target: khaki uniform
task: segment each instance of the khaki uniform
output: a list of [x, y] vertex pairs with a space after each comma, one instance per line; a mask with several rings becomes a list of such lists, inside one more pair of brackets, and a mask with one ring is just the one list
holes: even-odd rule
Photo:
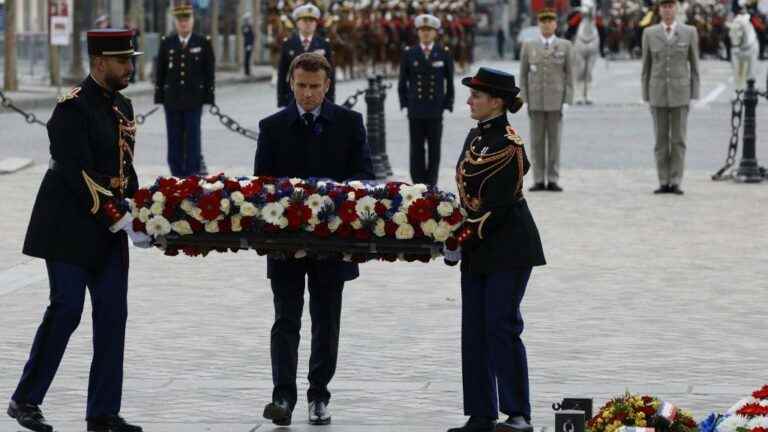
[[663, 185], [679, 186], [683, 176], [686, 147], [686, 137], [687, 119], [690, 100], [698, 98], [700, 86], [698, 60], [698, 35], [695, 28], [678, 22], [668, 38], [663, 24], [654, 25], [644, 31], [642, 43], [642, 96], [644, 101], [649, 102], [654, 123], [655, 137], [655, 152], [659, 182]]
[[544, 183], [546, 179], [551, 183], [557, 183], [559, 179], [560, 145], [562, 129], [562, 107], [564, 103], [571, 104], [573, 100], [572, 45], [569, 41], [556, 37], [547, 49], [542, 39], [527, 42], [523, 45], [521, 55], [520, 78], [521, 96], [528, 105], [531, 135], [530, 141], [533, 159], [534, 179], [535, 183]]

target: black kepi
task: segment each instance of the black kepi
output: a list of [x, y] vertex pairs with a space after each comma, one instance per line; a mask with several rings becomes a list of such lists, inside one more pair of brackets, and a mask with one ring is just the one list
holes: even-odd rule
[[100, 29], [96, 30], [91, 30], [87, 32], [88, 55], [93, 56], [120, 56], [131, 57], [141, 55], [144, 53], [136, 51], [133, 43], [134, 31], [122, 29]]

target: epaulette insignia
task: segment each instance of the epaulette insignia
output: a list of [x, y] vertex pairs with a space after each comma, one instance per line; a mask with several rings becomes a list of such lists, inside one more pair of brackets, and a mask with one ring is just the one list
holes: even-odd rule
[[507, 126], [506, 129], [507, 134], [504, 136], [514, 144], [518, 146], [523, 146], [523, 140], [511, 126]]
[[207, 35], [206, 38], [209, 42], [211, 40], [211, 36], [209, 35]]
[[80, 91], [81, 91], [81, 87], [74, 87], [66, 94], [62, 95], [57, 99], [58, 103], [62, 103], [72, 99], [77, 98]]

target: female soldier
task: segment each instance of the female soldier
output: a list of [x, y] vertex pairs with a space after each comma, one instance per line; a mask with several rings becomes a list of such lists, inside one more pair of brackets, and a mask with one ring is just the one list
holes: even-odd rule
[[[461, 83], [471, 88], [471, 94], [467, 102], [478, 125], [468, 133], [457, 167], [456, 179], [462, 205], [469, 216], [457, 237], [461, 250], [462, 328], [462, 366], [465, 414], [471, 417], [463, 427], [450, 429], [449, 432], [475, 432], [498, 431], [531, 432], [529, 390], [526, 351], [520, 336], [524, 328], [520, 306], [533, 266], [545, 265], [539, 234], [522, 193], [523, 177], [530, 167], [520, 136], [510, 127], [506, 117], [506, 111], [516, 112], [523, 106], [512, 74], [482, 67], [475, 76], [464, 78]], [[496, 424], [499, 409], [509, 417], [506, 421]]]

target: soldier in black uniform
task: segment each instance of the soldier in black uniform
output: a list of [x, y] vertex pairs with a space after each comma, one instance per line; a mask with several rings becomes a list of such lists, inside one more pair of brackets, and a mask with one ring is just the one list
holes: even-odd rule
[[127, 313], [128, 236], [137, 247], [150, 247], [150, 239], [146, 234], [135, 232], [127, 198], [132, 196], [139, 186], [133, 164], [135, 127], [132, 103], [118, 92], [127, 86], [133, 69], [131, 58], [142, 53], [135, 52], [131, 40], [133, 32], [129, 30], [106, 29], [87, 32], [88, 50], [91, 59], [91, 75], [60, 100], [47, 126], [50, 142], [51, 162], [41, 184], [33, 210], [23, 249], [24, 254], [45, 259], [50, 285], [50, 304], [39, 327], [20, 381], [11, 399], [8, 414], [29, 430], [52, 432], [39, 408], [54, 378], [70, 337], [80, 322], [87, 286], [90, 291], [93, 313], [93, 357], [90, 371], [86, 418], [89, 432], [141, 432], [141, 428], [127, 423], [119, 416], [122, 394], [124, 345]]
[[204, 165], [201, 147], [201, 125], [202, 109], [204, 104], [215, 105], [215, 59], [210, 37], [205, 37], [192, 31], [194, 24], [193, 9], [191, 5], [182, 3], [173, 8], [177, 32], [162, 38], [157, 59], [157, 78], [155, 94], [155, 103], [164, 105], [166, 117], [168, 148], [168, 161], [172, 175], [178, 177], [200, 174]]
[[[530, 167], [521, 138], [507, 121], [506, 111], [517, 112], [523, 105], [513, 76], [497, 70], [480, 68], [476, 76], [466, 78], [461, 82], [472, 89], [468, 100], [472, 118], [478, 121], [478, 126], [472, 129], [467, 137], [457, 165], [456, 180], [461, 202], [469, 217], [457, 236], [461, 249], [462, 325], [462, 367], [464, 398], [464, 413], [471, 418], [463, 427], [452, 429], [448, 432], [532, 432], [526, 352], [520, 336], [524, 328], [520, 306], [533, 266], [545, 265], [545, 261], [537, 228], [523, 196], [523, 177]], [[499, 410], [509, 416], [506, 421], [496, 424]]]
[[255, 40], [255, 36], [253, 31], [253, 27], [250, 21], [250, 17], [246, 17], [242, 26], [242, 30], [244, 47], [244, 72], [246, 76], [250, 76], [251, 62]]
[[[454, 68], [453, 58], [448, 48], [435, 42], [441, 20], [431, 15], [422, 14], [415, 18], [415, 23], [420, 43], [407, 49], [401, 59], [398, 89], [401, 108], [408, 108], [410, 139], [410, 173], [414, 183], [437, 185], [441, 152], [442, 118], [444, 110], [452, 111], [454, 102], [454, 86], [453, 82]], [[428, 157], [425, 161], [425, 143], [426, 141]]]
[[294, 58], [305, 52], [313, 52], [323, 55], [332, 66], [331, 79], [331, 86], [325, 97], [331, 101], [335, 102], [335, 70], [332, 55], [332, 50], [329, 40], [316, 34], [318, 22], [321, 16], [319, 8], [312, 4], [305, 4], [294, 9], [292, 16], [299, 30], [284, 42], [278, 66], [277, 87], [277, 107], [286, 107], [293, 99], [293, 94], [289, 82], [289, 68]]

